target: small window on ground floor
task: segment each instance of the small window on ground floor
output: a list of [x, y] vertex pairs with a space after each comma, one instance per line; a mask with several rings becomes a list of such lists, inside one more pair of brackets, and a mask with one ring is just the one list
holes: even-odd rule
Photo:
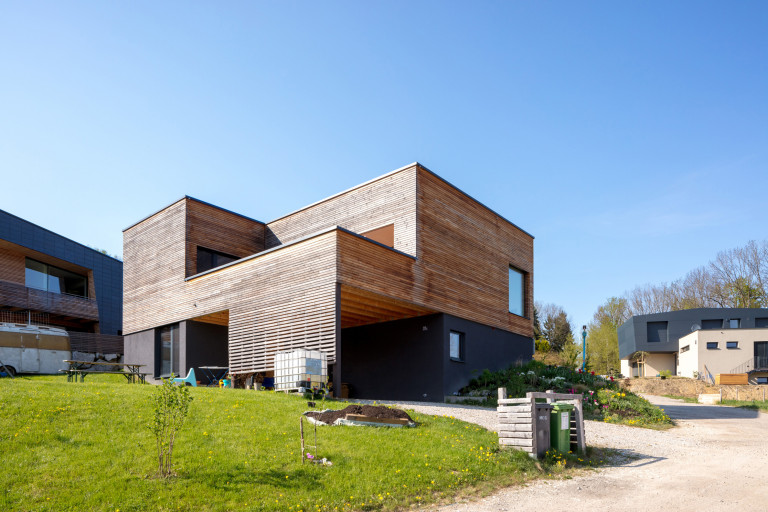
[[726, 342], [726, 348], [729, 349], [737, 349], [739, 348], [739, 344], [738, 341], [730, 341]]
[[719, 343], [717, 342], [707, 342], [706, 344], [706, 348], [709, 350], [711, 350], [718, 349]]
[[455, 331], [450, 331], [450, 359], [454, 361], [464, 361], [464, 333], [459, 332]]
[[765, 377], [758, 377], [756, 378], [757, 384], [768, 384], [768, 376], [763, 376]]

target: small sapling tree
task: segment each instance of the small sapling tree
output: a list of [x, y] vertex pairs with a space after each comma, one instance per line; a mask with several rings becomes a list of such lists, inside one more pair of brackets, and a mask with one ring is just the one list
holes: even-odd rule
[[192, 398], [187, 387], [183, 385], [173, 384], [173, 373], [170, 379], [163, 379], [162, 384], [155, 389], [152, 396], [152, 401], [154, 412], [153, 420], [149, 427], [156, 439], [158, 458], [158, 474], [162, 477], [168, 477], [172, 475], [172, 456], [176, 434], [181, 428], [188, 413], [189, 404]]

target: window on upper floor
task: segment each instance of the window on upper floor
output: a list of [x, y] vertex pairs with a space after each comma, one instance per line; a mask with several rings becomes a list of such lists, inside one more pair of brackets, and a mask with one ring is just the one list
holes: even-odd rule
[[768, 318], [755, 318], [755, 327], [758, 328], [763, 328], [768, 327]]
[[394, 248], [394, 224], [390, 224], [385, 226], [368, 231], [360, 234], [363, 236], [387, 246]]
[[719, 343], [717, 342], [707, 342], [706, 344], [706, 348], [709, 350], [714, 350], [719, 348]]
[[718, 329], [722, 328], [723, 324], [723, 320], [721, 319], [707, 319], [702, 321], [702, 329]]
[[509, 312], [522, 317], [525, 317], [525, 273], [509, 265]]
[[64, 294], [82, 297], [88, 297], [87, 277], [47, 264], [26, 257], [25, 280], [25, 284], [27, 287], [59, 294]]
[[197, 249], [197, 273], [205, 272], [206, 271], [231, 262], [240, 259], [236, 256], [205, 248], [198, 246]]
[[690, 350], [690, 345], [687, 345], [680, 348], [680, 353], [682, 353], [686, 352]]
[[740, 328], [740, 319], [729, 319], [729, 328], [734, 329]]
[[647, 322], [647, 343], [666, 343], [668, 340], [668, 322], [665, 321], [661, 322]]
[[729, 349], [737, 349], [739, 348], [739, 344], [738, 341], [727, 341], [726, 344], [726, 348]]

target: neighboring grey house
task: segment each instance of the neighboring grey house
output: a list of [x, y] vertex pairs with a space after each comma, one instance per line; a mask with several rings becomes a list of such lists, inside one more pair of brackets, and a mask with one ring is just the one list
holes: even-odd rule
[[[621, 373], [626, 376], [654, 376], [667, 369], [673, 375], [681, 375], [678, 357], [679, 351], [679, 340], [695, 331], [718, 330], [734, 330], [731, 341], [738, 341], [739, 329], [765, 329], [764, 339], [768, 342], [768, 308], [698, 308], [693, 309], [635, 316], [628, 320], [618, 328], [619, 356], [621, 360]], [[764, 344], [759, 340], [750, 345], [754, 347], [754, 354], [744, 354], [744, 359], [751, 357], [757, 358], [767, 355], [768, 343]], [[633, 356], [640, 351], [648, 353], [643, 362], [634, 360]], [[711, 373], [728, 373], [736, 367], [711, 369]]]

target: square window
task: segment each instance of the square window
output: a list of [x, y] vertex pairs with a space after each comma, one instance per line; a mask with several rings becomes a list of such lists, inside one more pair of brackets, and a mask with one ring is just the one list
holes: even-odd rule
[[450, 359], [454, 361], [464, 361], [464, 334], [456, 331], [450, 331], [450, 336], [449, 340], [450, 347], [449, 349]]
[[727, 342], [726, 343], [726, 348], [729, 349], [738, 349], [738, 342], [736, 341], [729, 341]]
[[718, 349], [718, 342], [707, 342], [706, 347], [709, 351], [710, 350]]
[[729, 328], [734, 329], [740, 328], [740, 319], [730, 319], [729, 322]]

